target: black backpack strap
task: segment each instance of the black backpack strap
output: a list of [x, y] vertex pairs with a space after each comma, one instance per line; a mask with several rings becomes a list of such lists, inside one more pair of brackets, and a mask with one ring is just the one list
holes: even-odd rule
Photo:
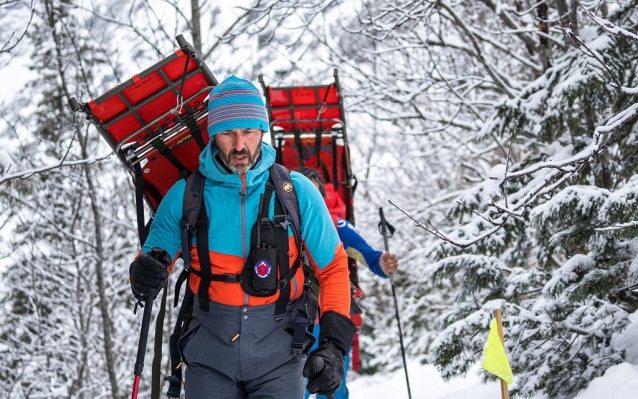
[[[189, 274], [191, 270], [191, 262], [190, 249], [193, 236], [201, 231], [198, 224], [202, 208], [204, 208], [204, 215], [207, 219], [203, 198], [203, 193], [205, 178], [199, 171], [195, 171], [186, 180], [186, 185], [184, 193], [182, 218], [180, 222], [182, 253], [184, 267], [175, 285], [174, 308], [178, 305], [181, 287], [184, 282], [188, 282]], [[168, 398], [180, 398], [183, 376], [182, 378], [181, 358], [178, 347], [178, 343], [183, 331], [187, 329], [193, 302], [193, 294], [187, 285], [184, 296], [169, 343], [171, 362], [171, 375], [163, 378], [169, 383], [167, 394]], [[206, 306], [209, 300], [205, 300]]]
[[198, 218], [196, 224], [197, 251], [199, 259], [200, 270], [197, 274], [200, 278], [200, 283], [198, 288], [199, 306], [202, 311], [208, 312], [209, 308], [209, 298], [208, 291], [212, 280], [212, 266], [210, 261], [209, 244], [209, 220], [204, 202], [202, 201]]
[[305, 253], [301, 244], [301, 221], [300, 217], [298, 197], [291, 180], [289, 170], [281, 165], [274, 163], [269, 169], [270, 173], [270, 177], [275, 188], [276, 195], [280, 200], [285, 212], [290, 218], [289, 223], [292, 225], [293, 233], [300, 255], [303, 255], [305, 260]]
[[290, 259], [288, 255], [289, 250], [288, 239], [288, 232], [284, 222], [277, 225], [278, 214], [286, 217], [282, 206], [281, 201], [278, 197], [275, 203], [275, 220], [278, 245], [278, 249], [279, 271], [281, 279], [278, 282], [278, 287], [280, 291], [280, 294], [277, 301], [275, 314], [280, 314], [285, 313], [290, 297], [290, 292], [293, 287], [286, 287], [286, 285], [290, 286], [290, 280], [294, 278], [294, 274], [290, 277]]
[[184, 193], [182, 218], [180, 222], [182, 251], [182, 254], [184, 266], [184, 270], [188, 272], [191, 268], [191, 263], [190, 250], [193, 234], [195, 233], [196, 225], [199, 215], [201, 206], [203, 205], [203, 192], [205, 180], [203, 175], [198, 171], [194, 171], [186, 180], [186, 185]]
[[290, 264], [291, 260], [288, 256], [288, 245], [285, 245], [285, 250], [281, 249], [279, 254], [280, 264], [280, 272], [281, 278], [279, 282], [280, 294], [276, 307], [276, 313], [279, 314], [285, 312], [287, 304], [290, 298], [290, 291], [291, 287], [284, 289], [285, 285], [290, 285], [290, 280], [292, 280], [300, 264], [306, 263], [306, 258], [301, 239], [301, 222], [299, 208], [298, 197], [290, 177], [290, 172], [283, 166], [275, 163], [269, 168], [271, 181], [274, 186], [278, 200], [275, 205], [275, 223], [279, 229], [281, 235], [279, 239], [288, 242], [287, 226], [291, 225], [295, 242], [299, 253], [299, 258], [292, 260], [293, 264]]

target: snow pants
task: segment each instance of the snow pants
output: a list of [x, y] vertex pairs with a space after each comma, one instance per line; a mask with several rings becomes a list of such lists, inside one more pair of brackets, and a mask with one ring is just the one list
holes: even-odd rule
[[187, 330], [180, 340], [179, 346], [187, 365], [184, 379], [186, 399], [234, 399], [238, 398], [255, 399], [299, 399], [303, 396], [304, 386], [302, 371], [305, 360], [292, 356], [291, 348], [292, 336], [283, 328], [293, 326], [290, 317], [290, 305], [286, 313], [275, 316], [275, 304], [259, 306], [229, 306], [209, 301], [209, 312], [204, 312], [199, 309], [198, 298], [194, 298], [193, 317]]
[[[334, 394], [335, 399], [349, 399], [349, 392], [346, 385], [346, 378], [349, 367], [350, 359], [350, 354], [353, 349], [350, 348], [344, 359], [344, 372], [341, 386], [339, 388]], [[320, 329], [319, 324], [315, 324], [314, 328], [313, 333], [316, 339], [315, 343], [310, 351], [314, 350], [318, 347], [319, 339], [319, 335]], [[304, 391], [304, 399], [308, 399], [310, 395], [306, 388]], [[316, 394], [316, 399], [326, 399], [326, 397], [318, 394]]]

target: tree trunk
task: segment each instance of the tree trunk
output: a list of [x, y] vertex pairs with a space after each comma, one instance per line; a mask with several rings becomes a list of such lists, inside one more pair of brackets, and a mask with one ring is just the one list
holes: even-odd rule
[[200, 19], [200, 15], [199, 0], [191, 0], [191, 8], [192, 14], [191, 25], [193, 41], [193, 45], [198, 52], [202, 54], [201, 32]]
[[569, 1], [567, 0], [556, 0], [556, 7], [558, 12], [560, 23], [566, 30], [569, 26], [569, 8], [566, 1]]
[[539, 44], [538, 46], [539, 60], [543, 66], [543, 70], [547, 70], [551, 65], [552, 51], [550, 42], [546, 35], [549, 35], [549, 26], [547, 22], [548, 18], [548, 6], [546, 3], [542, 3], [537, 6], [538, 27], [539, 31], [543, 33], [539, 35]]
[[571, 27], [575, 35], [579, 35], [578, 16], [578, 7], [579, 5], [578, 0], [572, 0], [571, 3], [571, 8], [569, 14], [570, 27]]
[[[113, 350], [114, 346], [112, 340], [112, 322], [108, 313], [109, 305], [107, 302], [103, 273], [103, 244], [101, 226], [101, 216], [99, 211], [95, 194], [95, 189], [88, 165], [84, 164], [83, 166], [87, 182], [89, 188], [88, 193], [91, 203], [94, 220], [96, 247], [96, 272], [98, 288], [99, 302], [99, 306], [101, 311], [107, 372], [109, 377], [113, 398], [120, 398], [115, 369], [116, 357]], [[55, 44], [58, 73], [61, 84], [61, 89], [66, 97], [70, 99], [71, 95], [66, 79], [65, 70], [62, 60], [69, 58], [62, 52], [63, 46], [62, 39], [56, 28], [56, 24], [65, 22], [57, 20], [57, 13], [51, 0], [45, 0], [45, 5], [47, 12], [47, 19]], [[83, 158], [88, 158], [88, 152], [86, 146], [86, 140], [80, 140]], [[80, 129], [76, 127], [78, 136], [81, 137]], [[81, 63], [81, 59], [76, 60]]]

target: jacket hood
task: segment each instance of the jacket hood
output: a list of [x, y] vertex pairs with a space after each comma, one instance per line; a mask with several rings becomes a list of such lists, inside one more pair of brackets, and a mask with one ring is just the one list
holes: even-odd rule
[[[242, 186], [240, 175], [229, 171], [225, 166], [220, 163], [216, 156], [219, 151], [219, 149], [212, 138], [209, 143], [202, 152], [199, 157], [200, 168], [200, 172], [206, 177], [217, 182], [233, 185], [240, 187]], [[256, 181], [275, 161], [275, 150], [270, 144], [261, 141], [261, 154], [259, 159], [252, 169], [246, 172], [246, 186], [252, 186]]]

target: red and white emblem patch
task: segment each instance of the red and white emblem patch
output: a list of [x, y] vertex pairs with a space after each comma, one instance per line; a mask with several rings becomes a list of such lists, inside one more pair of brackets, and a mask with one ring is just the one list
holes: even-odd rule
[[258, 261], [256, 265], [255, 266], [255, 273], [258, 277], [263, 278], [265, 278], [269, 276], [271, 272], [272, 268], [271, 266], [266, 260], [262, 259], [262, 260]]

